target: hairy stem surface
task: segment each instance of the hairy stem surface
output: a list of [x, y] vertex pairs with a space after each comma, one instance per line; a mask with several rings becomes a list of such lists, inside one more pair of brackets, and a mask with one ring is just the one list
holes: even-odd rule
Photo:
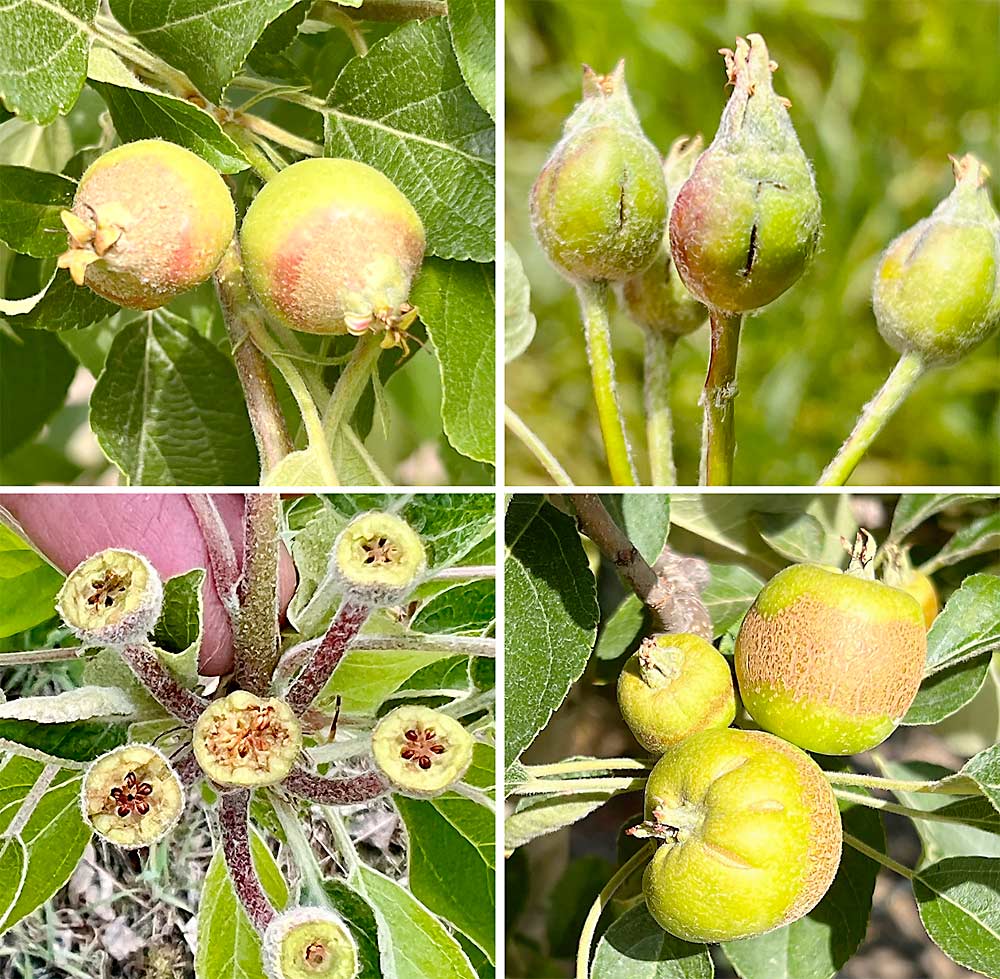
[[615, 485], [631, 486], [637, 483], [626, 432], [617, 397], [608, 313], [608, 288], [606, 282], [582, 282], [577, 285], [577, 290], [586, 339], [595, 402], [612, 480]]
[[207, 701], [182, 686], [178, 682], [166, 669], [148, 645], [131, 644], [122, 648], [121, 655], [135, 676], [157, 702], [167, 711], [187, 726], [192, 728], [207, 706]]
[[670, 379], [671, 361], [677, 338], [666, 332], [647, 329], [645, 333], [644, 396], [648, 450], [652, 486], [672, 486], [676, 484], [676, 471], [673, 454], [673, 433], [670, 403]]
[[572, 479], [545, 444], [510, 407], [505, 405], [505, 426], [511, 433], [517, 437], [552, 479], [557, 486], [573, 486]]
[[703, 421], [701, 485], [732, 485], [735, 449], [735, 400], [737, 393], [737, 361], [742, 314], [729, 315], [716, 311], [710, 315], [711, 349], [709, 365], [702, 397]]
[[829, 486], [841, 486], [845, 484], [862, 458], [878, 435], [911, 391], [926, 369], [920, 355], [910, 352], [901, 356], [883, 386], [875, 396], [864, 408], [851, 433], [831, 462], [822, 473], [818, 485]]
[[888, 869], [893, 871], [911, 881], [916, 875], [914, 871], [885, 854], [869, 846], [846, 831], [843, 835], [844, 842]]
[[301, 768], [294, 768], [281, 786], [297, 797], [316, 803], [326, 805], [354, 805], [369, 801], [382, 795], [389, 790], [388, 782], [378, 773], [373, 771], [342, 778], [332, 778], [313, 773]]
[[248, 815], [250, 794], [248, 790], [243, 789], [223, 794], [220, 799], [219, 816], [225, 862], [235, 891], [245, 911], [257, 930], [263, 934], [276, 916], [276, 912], [264, 890], [254, 866], [250, 844]]
[[380, 341], [377, 335], [369, 332], [358, 339], [350, 359], [338, 378], [332, 394], [323, 415], [323, 430], [327, 441], [331, 446], [339, 435], [342, 426], [348, 426], [357, 404], [364, 392], [374, 370], [381, 352]]
[[238, 609], [237, 585], [239, 573], [236, 556], [232, 541], [211, 495], [207, 494], [186, 494], [186, 498], [198, 522], [208, 555], [215, 589], [221, 602], [233, 621]]

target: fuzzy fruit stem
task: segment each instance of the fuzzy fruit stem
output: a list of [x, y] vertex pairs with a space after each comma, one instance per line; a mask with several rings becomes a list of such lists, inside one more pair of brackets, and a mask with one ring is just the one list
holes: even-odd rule
[[645, 330], [644, 393], [647, 439], [652, 486], [672, 486], [676, 484], [676, 472], [673, 454], [672, 421], [670, 405], [670, 376], [672, 355], [676, 344], [676, 336], [662, 331]]
[[818, 485], [827, 486], [841, 486], [845, 484], [862, 458], [878, 435], [908, 395], [927, 368], [922, 359], [916, 352], [907, 352], [901, 356], [881, 389], [862, 411], [853, 430], [834, 458], [821, 475]]
[[970, 796], [983, 794], [974, 780], [966, 776], [951, 777], [945, 780], [935, 781], [900, 780], [865, 774], [825, 771], [824, 774], [829, 782], [834, 785], [860, 786], [866, 788], [883, 790], [893, 792], [923, 792], [933, 794]]
[[918, 809], [871, 796], [839, 789], [833, 789], [837, 798], [850, 803], [864, 806], [874, 809], [908, 817], [912, 820], [920, 820], [935, 821], [967, 825], [968, 821], [958, 816], [953, 816], [933, 810]]
[[263, 696], [269, 688], [280, 651], [278, 596], [278, 582], [280, 551], [279, 521], [280, 513], [280, 498], [274, 493], [252, 493], [246, 495], [244, 515], [244, 568], [238, 587], [238, 612], [235, 619], [234, 642], [235, 678], [238, 686]]
[[520, 784], [513, 790], [514, 794], [521, 795], [555, 794], [566, 795], [601, 793], [621, 794], [626, 792], [641, 791], [646, 787], [647, 778], [601, 778], [533, 780]]
[[194, 784], [200, 780], [203, 776], [203, 772], [193, 751], [188, 751], [181, 759], [174, 764], [175, 771], [185, 790], [190, 790]]
[[211, 495], [207, 494], [186, 494], [186, 499], [197, 520], [208, 554], [215, 590], [232, 621], [238, 611], [237, 585], [239, 576], [237, 561], [232, 541]]
[[326, 805], [356, 805], [376, 798], [388, 791], [388, 782], [376, 772], [366, 772], [355, 776], [337, 779], [327, 777], [295, 767], [281, 786], [293, 795], [311, 802]]
[[167, 711], [187, 726], [192, 727], [208, 705], [207, 701], [180, 685], [163, 665], [149, 646], [133, 644], [122, 647], [121, 654], [123, 659], [135, 676], [157, 702]]
[[735, 449], [735, 399], [738, 392], [736, 379], [739, 341], [743, 314], [728, 314], [715, 310], [710, 315], [711, 345], [710, 360], [702, 400], [704, 414], [700, 481], [702, 485], [732, 485]]
[[248, 790], [242, 789], [221, 795], [219, 814], [224, 856], [229, 875], [236, 893], [249, 918], [259, 933], [263, 934], [276, 916], [276, 912], [264, 890], [254, 866], [250, 844], [248, 815], [250, 794]]
[[916, 874], [913, 870], [894, 860], [886, 854], [869, 846], [852, 835], [845, 832], [843, 836], [844, 842], [888, 869], [892, 870], [898, 874], [909, 880], [913, 880]]
[[622, 486], [633, 486], [637, 483], [626, 432], [617, 397], [608, 313], [608, 288], [606, 282], [583, 281], [576, 284], [585, 334], [595, 400], [608, 463], [613, 483]]
[[267, 155], [262, 151], [255, 138], [240, 122], [241, 114], [237, 113], [234, 117], [234, 121], [226, 124], [222, 127], [224, 131], [235, 143], [261, 179], [266, 182], [274, 178], [280, 172]]
[[574, 485], [571, 478], [553, 454], [544, 443], [510, 407], [505, 405], [505, 426], [511, 433], [517, 437], [552, 479], [556, 485], [568, 487]]
[[344, 599], [321, 642], [305, 667], [292, 683], [284, 698], [296, 715], [301, 716], [307, 710], [329, 680], [345, 653], [348, 646], [370, 615], [371, 605], [353, 599]]
[[539, 765], [533, 765], [525, 766], [530, 776], [535, 779], [564, 774], [625, 770], [638, 770], [649, 771], [653, 766], [653, 762], [629, 758], [603, 758], [572, 761], [568, 761]]
[[241, 257], [238, 244], [235, 238], [215, 272], [216, 288], [233, 351], [234, 361], [243, 390], [264, 474], [271, 470], [293, 450], [265, 358], [251, 338], [253, 333], [263, 331], [263, 322], [243, 278]]
[[425, 19], [430, 17], [447, 15], [448, 9], [446, 0], [367, 0], [363, 8], [352, 12], [359, 20], [380, 21], [407, 21], [413, 19]]
[[604, 909], [618, 890], [636, 870], [649, 860], [655, 849], [654, 843], [648, 843], [629, 859], [611, 878], [601, 891], [591, 907], [583, 926], [578, 945], [576, 965], [576, 979], [588, 979], [590, 972], [591, 947], [597, 926]]
[[73, 660], [80, 658], [82, 647], [68, 647], [16, 652], [8, 652], [0, 653], [0, 669], [23, 665], [31, 665], [43, 663]]
[[376, 367], [381, 351], [379, 338], [373, 333], [368, 333], [359, 338], [350, 359], [339, 376], [323, 415], [322, 427], [328, 445], [333, 446], [336, 439], [341, 436], [340, 428], [350, 424], [351, 417]]

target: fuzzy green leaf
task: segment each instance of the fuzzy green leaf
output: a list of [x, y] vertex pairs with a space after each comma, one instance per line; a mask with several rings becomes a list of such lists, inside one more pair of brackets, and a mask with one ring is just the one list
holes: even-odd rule
[[495, 119], [495, 4], [490, 0], [449, 0], [448, 17], [454, 50], [467, 86], [483, 109]]
[[0, 636], [9, 636], [51, 619], [54, 615], [55, 598], [64, 576], [44, 560], [25, 540], [4, 524], [0, 522]]
[[19, 166], [1, 165], [0, 170], [0, 240], [13, 250], [39, 258], [56, 256], [67, 248], [67, 232], [60, 218], [61, 211], [72, 206], [76, 186], [75, 182], [61, 175]]
[[665, 932], [651, 917], [644, 904], [639, 904], [614, 921], [601, 938], [596, 950], [591, 973], [603, 979], [712, 979], [715, 970], [706, 946], [688, 943]]

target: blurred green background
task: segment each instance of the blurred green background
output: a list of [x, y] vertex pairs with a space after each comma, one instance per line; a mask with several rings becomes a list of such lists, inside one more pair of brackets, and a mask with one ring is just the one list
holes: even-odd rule
[[[559, 135], [563, 121], [579, 99], [581, 62], [603, 73], [625, 56], [629, 86], [647, 134], [662, 151], [679, 135], [701, 132], [711, 141], [728, 94], [720, 47], [731, 47], [737, 35], [760, 32], [779, 66], [774, 89], [792, 100], [791, 114], [805, 152], [813, 162], [823, 203], [824, 231], [819, 258], [796, 286], [744, 326], [740, 361], [735, 482], [764, 485], [812, 484], [849, 432], [861, 407], [879, 387], [897, 358], [877, 333], [870, 303], [870, 282], [879, 254], [892, 238], [928, 214], [953, 185], [948, 153], [974, 152], [992, 170], [994, 202], [1000, 168], [1000, 1], [980, 0], [508, 0], [506, 30], [506, 233], [524, 262], [538, 324], [534, 342], [507, 370], [507, 401], [544, 440], [579, 484], [608, 481], [574, 294], [544, 258], [531, 233], [527, 203], [530, 186]], [[875, 444], [851, 480], [857, 485], [996, 484], [1000, 478], [1000, 340], [996, 336], [955, 367], [926, 376]], [[708, 327], [679, 342], [675, 359], [673, 393], [676, 456], [681, 484], [696, 483], [701, 423], [698, 402], [707, 361]], [[612, 326], [620, 393], [644, 481], [649, 479], [645, 460], [641, 387], [643, 340], [640, 329], [613, 309]], [[507, 484], [546, 484], [549, 480], [520, 443], [507, 434]]]

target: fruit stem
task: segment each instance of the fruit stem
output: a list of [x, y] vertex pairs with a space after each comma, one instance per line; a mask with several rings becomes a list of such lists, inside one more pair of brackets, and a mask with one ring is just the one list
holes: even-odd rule
[[299, 815], [283, 799], [272, 796], [271, 801], [285, 836], [285, 842], [300, 876], [300, 882], [304, 887], [305, 893], [299, 896], [300, 903], [327, 906], [327, 897], [323, 885], [323, 877], [317, 861], [314, 849], [304, 831]]
[[234, 117], [234, 121], [223, 125], [223, 130], [235, 143], [256, 172], [264, 182], [271, 180], [280, 172], [267, 155], [263, 152], [253, 136], [238, 120], [244, 117], [244, 113], [239, 113]]
[[377, 335], [369, 332], [358, 339], [350, 359], [340, 374], [323, 414], [322, 426], [327, 443], [332, 446], [342, 426], [349, 425], [351, 417], [375, 369], [382, 349]]
[[844, 801], [895, 814], [905, 816], [911, 819], [919, 819], [969, 825], [968, 821], [960, 817], [941, 813], [935, 810], [924, 810], [906, 806], [883, 799], [834, 788], [835, 795]]
[[179, 761], [174, 764], [175, 771], [183, 786], [186, 791], [191, 789], [193, 785], [203, 777], [203, 772], [193, 751], [188, 751]]
[[457, 565], [435, 571], [427, 580], [460, 580], [465, 581], [489, 579], [495, 579], [497, 575], [496, 565]]
[[293, 795], [312, 802], [324, 805], [356, 805], [374, 799], [388, 791], [388, 783], [376, 772], [367, 772], [349, 777], [337, 779], [326, 777], [296, 766], [282, 783], [282, 787]]
[[829, 771], [825, 771], [826, 778], [834, 785], [850, 785], [893, 792], [897, 791], [910, 792], [922, 792], [947, 795], [980, 795], [981, 791], [973, 779], [966, 776], [952, 776], [946, 779], [933, 781], [899, 780], [864, 774]]
[[883, 853], [869, 846], [846, 831], [843, 835], [844, 842], [888, 869], [892, 870], [910, 881], [917, 877], [914, 871]]
[[645, 777], [632, 779], [627, 778], [557, 779], [550, 780], [532, 779], [519, 785], [513, 790], [513, 794], [524, 795], [534, 795], [552, 793], [568, 795], [606, 792], [616, 794], [644, 789], [647, 781]]
[[568, 487], [574, 485], [571, 478], [553, 454], [537, 434], [532, 431], [527, 425], [510, 407], [505, 405], [505, 425], [508, 430], [519, 439], [553, 480], [556, 485]]
[[371, 606], [352, 598], [343, 601], [321, 642], [304, 668], [292, 683], [284, 698], [295, 713], [300, 716], [307, 710], [329, 680], [346, 651], [348, 646], [370, 615]]
[[817, 486], [841, 486], [845, 484], [862, 458], [881, 431], [908, 395], [926, 369], [924, 362], [918, 353], [908, 352], [902, 354], [883, 386], [875, 396], [863, 409], [851, 433], [834, 458], [822, 473]]
[[672, 486], [676, 484], [676, 471], [673, 454], [672, 420], [670, 405], [670, 376], [672, 355], [676, 345], [676, 336], [663, 331], [645, 330], [644, 394], [647, 440], [652, 486]]
[[357, 57], [364, 57], [368, 51], [368, 47], [363, 35], [356, 23], [345, 11], [335, 7], [324, 7], [320, 19], [342, 30], [350, 42]]
[[616, 872], [602, 889], [592, 905], [584, 922], [578, 945], [576, 965], [576, 979], [588, 979], [590, 972], [591, 945], [602, 912], [618, 890], [637, 869], [649, 860], [655, 849], [654, 843], [648, 843], [636, 853]]
[[123, 659], [137, 679], [160, 705], [177, 719], [192, 728], [207, 706], [208, 702], [179, 684], [157, 657], [149, 645], [130, 644], [123, 647], [121, 653]]
[[235, 237], [215, 273], [216, 288], [230, 340], [235, 364], [242, 387], [264, 475], [293, 450], [266, 361], [259, 347], [251, 337], [263, 332], [263, 323], [243, 277], [241, 258], [238, 243]]
[[240, 117], [241, 124], [247, 129], [271, 142], [276, 143], [303, 155], [311, 157], [321, 157], [323, 153], [322, 147], [314, 142], [297, 136], [261, 117], [253, 114], [243, 113]]
[[276, 912], [264, 890], [253, 862], [250, 844], [248, 816], [250, 793], [245, 789], [225, 793], [220, 797], [219, 817], [224, 856], [230, 879], [237, 895], [250, 920], [259, 933], [263, 934], [276, 916]]
[[280, 554], [280, 497], [272, 493], [251, 493], [246, 495], [244, 513], [244, 553], [243, 572], [237, 587], [238, 603], [233, 639], [236, 682], [240, 687], [263, 696], [269, 687], [280, 653], [278, 582]]
[[582, 281], [576, 284], [585, 334], [595, 400], [608, 463], [613, 483], [620, 486], [634, 486], [637, 481], [623, 420], [617, 398], [608, 313], [608, 287], [606, 282], [594, 281]]
[[187, 501], [196, 518], [207, 550], [215, 591], [232, 621], [238, 610], [237, 586], [239, 575], [237, 561], [232, 541], [211, 494], [186, 494]]
[[73, 660], [79, 658], [83, 647], [78, 647], [56, 648], [17, 652], [8, 652], [0, 653], [0, 669], [14, 666]]
[[703, 408], [703, 427], [700, 481], [702, 485], [732, 485], [735, 449], [735, 399], [738, 392], [736, 377], [739, 341], [743, 314], [729, 314], [713, 310], [710, 316], [711, 348], [709, 365], [701, 401]]
[[649, 771], [653, 766], [654, 762], [627, 758], [607, 758], [557, 762], [549, 764], [525, 766], [525, 769], [533, 779], [540, 779], [544, 777], [579, 772], [591, 772], [625, 770], [638, 770]]
[[464, 782], [458, 782], [449, 787], [449, 791], [461, 796], [494, 813], [496, 812], [496, 804], [492, 798], [483, 790]]

